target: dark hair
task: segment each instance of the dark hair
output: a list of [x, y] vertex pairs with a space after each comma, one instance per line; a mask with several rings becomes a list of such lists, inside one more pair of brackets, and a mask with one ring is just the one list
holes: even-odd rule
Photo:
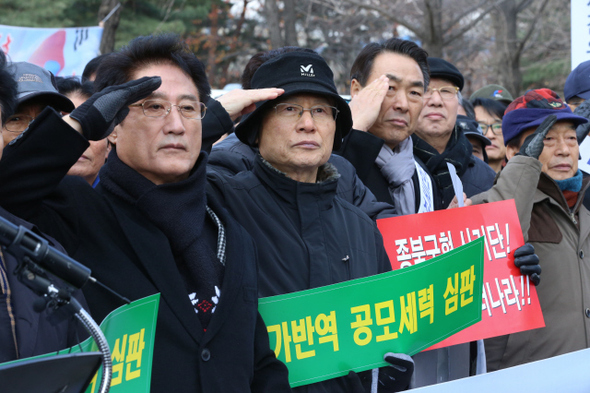
[[9, 117], [13, 114], [16, 109], [17, 105], [16, 97], [17, 93], [17, 84], [12, 74], [8, 71], [6, 58], [4, 52], [0, 50], [0, 108], [2, 112], [1, 120], [3, 125]]
[[95, 90], [99, 91], [109, 86], [123, 84], [133, 79], [133, 74], [140, 69], [153, 65], [166, 64], [172, 64], [178, 67], [192, 79], [199, 93], [199, 97], [202, 102], [207, 102], [210, 96], [211, 91], [204, 66], [190, 50], [187, 44], [176, 34], [163, 34], [150, 36], [141, 36], [130, 41], [128, 45], [104, 58], [98, 68], [95, 83]]
[[466, 99], [462, 96], [460, 90], [458, 93], [458, 97], [460, 97], [459, 104], [464, 110], [467, 116], [471, 119], [476, 120], [475, 111], [474, 112], [474, 107], [469, 100]]
[[101, 62], [113, 53], [104, 53], [106, 54], [96, 56], [96, 57], [88, 62], [84, 68], [84, 71], [82, 71], [82, 82], [85, 82], [90, 81], [90, 78], [94, 73], [95, 75]]
[[428, 53], [413, 42], [397, 38], [392, 38], [380, 43], [370, 43], [365, 46], [357, 56], [351, 69], [350, 76], [351, 80], [355, 79], [363, 86], [365, 86], [371, 73], [374, 61], [377, 56], [383, 53], [391, 52], [407, 56], [416, 61], [422, 72], [424, 80], [424, 89], [428, 87], [430, 80], [428, 62]]
[[89, 81], [91, 76], [96, 73], [98, 68], [100, 64], [107, 56], [111, 55], [111, 53], [106, 53], [108, 54], [103, 54], [96, 57], [89, 61], [86, 65], [83, 71], [81, 80], [84, 82]]
[[60, 93], [67, 96], [72, 93], [76, 93], [88, 98], [93, 95], [94, 89], [94, 83], [90, 81], [82, 82], [76, 77], [66, 77], [68, 78], [56, 77], [57, 84], [57, 88]]
[[295, 46], [286, 46], [280, 48], [263, 52], [260, 52], [252, 56], [246, 65], [241, 77], [241, 83], [243, 89], [251, 89], [251, 81], [254, 74], [262, 64], [269, 60], [285, 53], [292, 52], [302, 52], [317, 53], [312, 50], [307, 48], [303, 48]]
[[508, 105], [505, 104], [497, 100], [485, 98], [477, 98], [472, 101], [473, 107], [482, 106], [490, 115], [498, 117], [500, 119], [502, 119], [505, 111]]

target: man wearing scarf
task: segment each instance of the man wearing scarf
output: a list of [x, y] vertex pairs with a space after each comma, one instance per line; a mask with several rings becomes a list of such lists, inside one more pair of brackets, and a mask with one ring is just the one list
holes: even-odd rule
[[412, 138], [423, 103], [423, 96], [429, 83], [427, 53], [413, 42], [397, 38], [393, 38], [381, 43], [371, 43], [365, 46], [356, 58], [351, 69], [351, 99], [350, 106], [353, 118], [353, 129], [345, 139], [339, 153], [353, 164], [359, 177], [380, 201], [392, 204], [398, 214], [403, 215], [432, 211], [439, 208], [439, 201], [435, 194], [434, 182], [423, 162], [414, 156]]
[[[204, 104], [211, 93], [203, 65], [179, 37], [172, 35], [137, 37], [101, 63], [95, 84], [98, 92], [63, 119], [51, 108], [45, 109], [18, 141], [8, 147], [0, 165], [0, 201], [4, 207], [29, 219], [61, 242], [71, 256], [92, 269], [93, 277], [133, 301], [160, 292], [151, 376], [151, 392], [290, 392], [286, 368], [271, 351], [265, 325], [257, 310], [257, 253], [252, 239], [218, 202], [205, 192], [207, 154], [201, 151], [201, 120], [208, 111]], [[107, 136], [114, 147], [100, 173], [101, 181], [95, 190], [81, 178], [64, 175], [88, 146], [88, 140], [100, 140]], [[83, 289], [89, 300], [91, 314], [99, 321], [109, 312], [121, 305], [121, 301], [95, 285], [86, 285]], [[275, 90], [269, 97], [276, 98]]]
[[524, 239], [533, 245], [542, 265], [544, 282], [537, 290], [545, 322], [544, 328], [521, 332], [485, 340], [488, 371], [493, 371], [590, 347], [590, 213], [582, 204], [590, 179], [582, 179], [582, 173], [578, 168], [579, 144], [586, 134], [585, 127], [576, 128], [587, 122], [585, 118], [575, 115], [556, 93], [548, 89], [531, 90], [511, 103], [508, 107], [503, 118], [502, 130], [507, 149], [508, 164], [500, 173], [494, 186], [487, 192], [471, 198], [475, 204], [510, 199], [515, 200]]
[[492, 186], [495, 173], [487, 164], [472, 156], [472, 146], [460, 127], [456, 127], [457, 112], [459, 104], [458, 99], [458, 94], [464, 86], [464, 78], [457, 68], [452, 64], [440, 58], [428, 57], [428, 63], [430, 70], [430, 82], [429, 87], [424, 96], [424, 105], [419, 117], [415, 132], [412, 136], [413, 141], [414, 155], [424, 162], [435, 182], [437, 195], [440, 199], [442, 208], [447, 208], [455, 195], [447, 163], [453, 164], [462, 183], [465, 194], [469, 197], [487, 190]]

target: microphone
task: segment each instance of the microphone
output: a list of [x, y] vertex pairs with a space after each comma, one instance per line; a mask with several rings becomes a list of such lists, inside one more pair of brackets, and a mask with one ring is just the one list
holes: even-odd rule
[[[91, 275], [91, 270], [53, 247], [49, 245], [48, 241], [22, 226], [18, 226], [0, 216], [0, 244], [6, 246], [8, 252], [27, 256], [38, 265], [76, 288], [81, 288], [89, 279], [96, 281]], [[18, 258], [19, 255], [14, 255]]]

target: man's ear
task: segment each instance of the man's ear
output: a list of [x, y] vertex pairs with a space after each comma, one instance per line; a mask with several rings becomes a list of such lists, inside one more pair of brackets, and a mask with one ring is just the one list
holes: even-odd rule
[[350, 93], [351, 97], [353, 97], [358, 94], [363, 87], [357, 79], [352, 79], [350, 89]]
[[506, 161], [508, 161], [514, 157], [519, 151], [520, 149], [514, 146], [510, 145], [509, 145], [507, 146], [506, 147]]
[[[111, 144], [116, 146], [117, 134], [117, 127], [115, 127], [115, 128], [107, 138], [110, 143]], [[109, 149], [110, 151], [110, 147], [109, 145]]]

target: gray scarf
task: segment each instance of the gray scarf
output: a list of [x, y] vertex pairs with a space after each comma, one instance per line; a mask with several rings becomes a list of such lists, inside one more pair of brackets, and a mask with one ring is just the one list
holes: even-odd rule
[[382, 174], [387, 180], [389, 184], [389, 190], [395, 205], [397, 213], [401, 215], [413, 214], [416, 212], [415, 199], [415, 191], [412, 177], [415, 171], [415, 166], [413, 152], [413, 146], [412, 139], [408, 137], [397, 145], [394, 150], [384, 144], [375, 162], [380, 169]]

